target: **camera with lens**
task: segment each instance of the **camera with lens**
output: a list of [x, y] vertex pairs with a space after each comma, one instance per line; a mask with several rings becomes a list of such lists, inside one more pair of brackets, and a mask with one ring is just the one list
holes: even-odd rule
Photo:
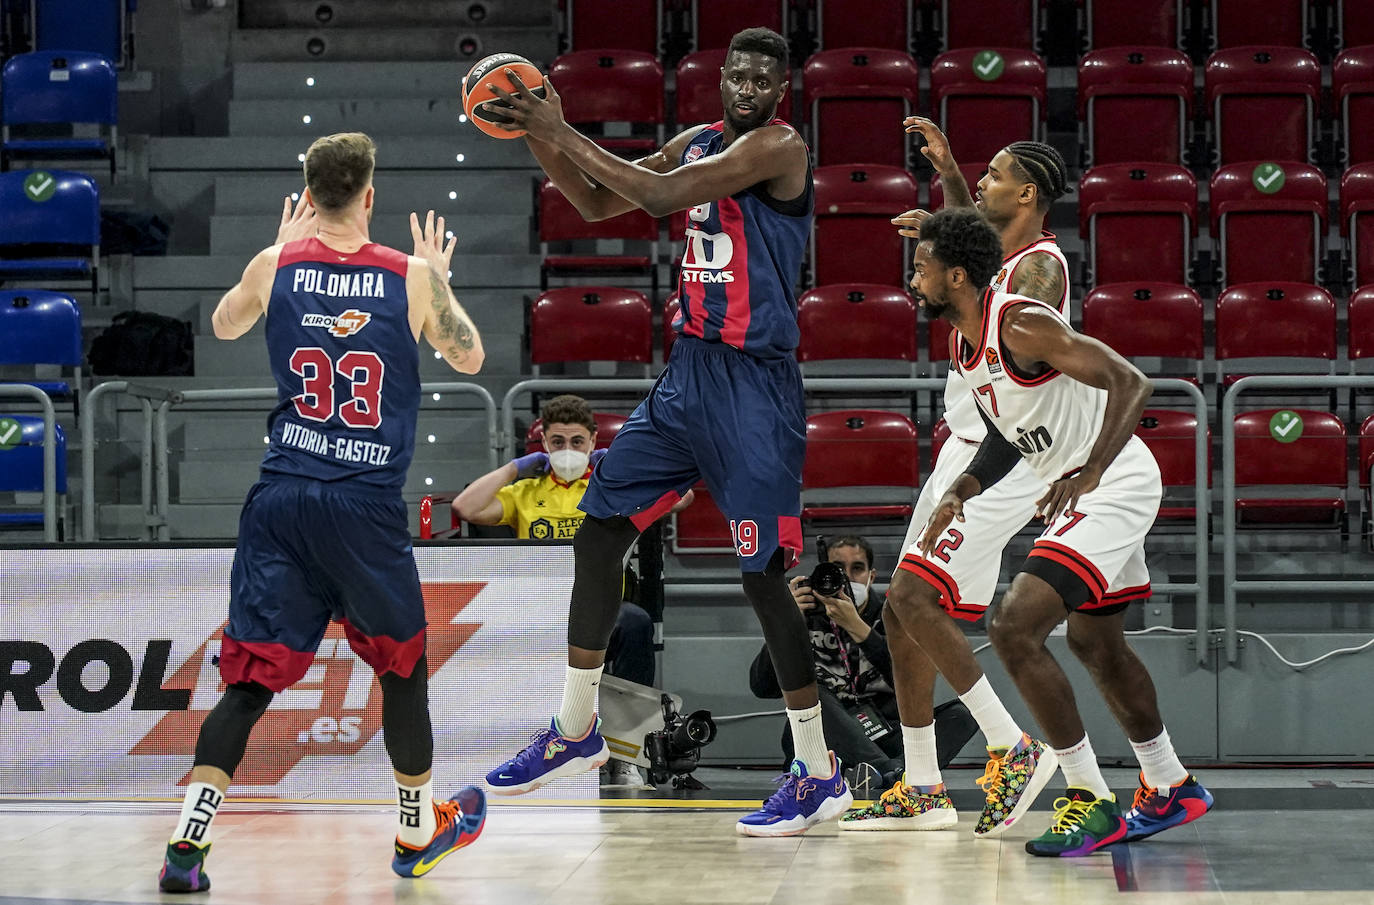
[[689, 775], [697, 766], [702, 748], [714, 740], [717, 729], [708, 710], [697, 710], [685, 716], [678, 712], [670, 696], [664, 693], [661, 698], [664, 728], [645, 734], [645, 753], [650, 762], [650, 781], [657, 785], [667, 783], [671, 777], [673, 787], [679, 789], [687, 788], [704, 789], [704, 785]]
[[847, 574], [841, 565], [828, 561], [828, 550], [823, 537], [818, 536], [816, 540], [819, 561], [808, 577], [807, 584], [815, 594], [828, 597], [835, 597], [842, 591], [853, 600], [853, 594]]

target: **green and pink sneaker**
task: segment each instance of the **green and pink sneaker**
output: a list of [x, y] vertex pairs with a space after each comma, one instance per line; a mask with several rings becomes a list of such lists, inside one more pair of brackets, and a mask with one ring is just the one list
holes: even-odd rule
[[900, 779], [892, 788], [883, 793], [878, 800], [865, 807], [851, 810], [841, 818], [839, 826], [842, 831], [919, 831], [949, 828], [957, 824], [958, 816], [943, 783], [933, 787], [908, 786]]
[[1028, 811], [1038, 795], [1053, 777], [1057, 769], [1057, 756], [1048, 745], [1023, 734], [1022, 741], [1010, 749], [989, 749], [990, 758], [986, 764], [984, 776], [975, 782], [984, 790], [986, 798], [985, 806], [974, 829], [976, 838], [993, 838], [1006, 831]]
[[1070, 788], [1054, 804], [1056, 810], [1050, 826], [1043, 834], [1026, 842], [1026, 849], [1029, 854], [1045, 857], [1074, 857], [1088, 855], [1100, 848], [1126, 839], [1127, 825], [1114, 796], [1097, 798], [1087, 790]]

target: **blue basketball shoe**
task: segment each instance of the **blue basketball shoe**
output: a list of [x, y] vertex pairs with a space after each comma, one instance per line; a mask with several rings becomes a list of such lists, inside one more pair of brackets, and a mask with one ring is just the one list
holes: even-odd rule
[[765, 837], [799, 835], [819, 823], [841, 817], [852, 805], [853, 797], [843, 778], [838, 760], [832, 752], [830, 756], [830, 773], [823, 777], [810, 774], [802, 760], [793, 760], [789, 773], [779, 778], [780, 788], [763, 805], [761, 809], [740, 819], [735, 827], [740, 835]]
[[436, 832], [427, 845], [422, 848], [414, 848], [396, 839], [392, 868], [397, 875], [407, 878], [416, 878], [424, 875], [448, 855], [475, 842], [482, 832], [486, 814], [486, 797], [480, 789], [469, 785], [448, 801], [433, 803], [437, 823]]
[[1142, 840], [1164, 830], [1191, 822], [1206, 814], [1213, 807], [1213, 795], [1191, 774], [1180, 784], [1169, 788], [1157, 789], [1147, 786], [1142, 774], [1133, 802], [1133, 806], [1125, 815], [1127, 831], [1126, 841]]
[[485, 780], [488, 790], [495, 795], [518, 795], [534, 790], [554, 780], [598, 769], [610, 759], [609, 748], [599, 732], [600, 720], [594, 716], [592, 725], [582, 737], [575, 739], [567, 738], [560, 733], [555, 720], [551, 720], [550, 727], [535, 734], [530, 744], [514, 757], [486, 775]]

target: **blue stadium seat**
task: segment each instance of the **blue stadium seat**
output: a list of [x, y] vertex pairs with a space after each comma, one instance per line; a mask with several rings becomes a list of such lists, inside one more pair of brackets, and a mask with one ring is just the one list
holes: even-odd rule
[[0, 173], [0, 280], [72, 277], [77, 274], [90, 277], [93, 301], [98, 289], [100, 226], [99, 193], [94, 181], [88, 176], [70, 171], [36, 171]]
[[27, 381], [53, 397], [74, 400], [81, 384], [82, 346], [82, 325], [80, 311], [75, 301], [65, 294], [44, 290], [0, 290], [0, 365], [59, 365], [76, 369], [73, 381]]
[[[43, 492], [43, 417], [27, 415], [0, 415], [0, 422], [11, 420], [19, 423], [20, 441], [14, 446], [0, 446], [0, 491], [19, 492]], [[0, 529], [28, 529], [43, 526], [43, 511], [0, 511]], [[60, 425], [55, 425], [56, 491], [59, 496], [67, 493], [66, 454], [65, 433]], [[59, 513], [65, 507], [59, 505]]]
[[[15, 56], [5, 63], [0, 80], [0, 170], [7, 170], [15, 157], [38, 158], [108, 158], [112, 180], [115, 174], [115, 151], [117, 140], [117, 81], [114, 68], [109, 59], [92, 54], [66, 51], [43, 51]], [[104, 134], [88, 136], [74, 134], [60, 137], [15, 134], [16, 127], [23, 133], [27, 126], [49, 126], [53, 125], [98, 124]]]
[[125, 31], [129, 9], [135, 5], [133, 0], [33, 0], [34, 50], [84, 51], [101, 55], [121, 66], [125, 65]]

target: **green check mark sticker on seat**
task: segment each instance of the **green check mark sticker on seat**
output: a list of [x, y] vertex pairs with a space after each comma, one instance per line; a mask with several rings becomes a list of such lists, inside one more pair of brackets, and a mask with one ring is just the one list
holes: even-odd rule
[[45, 202], [51, 199], [55, 193], [56, 187], [56, 181], [50, 173], [41, 170], [30, 173], [24, 180], [23, 184], [26, 197], [30, 200], [36, 202]]
[[1284, 170], [1280, 165], [1270, 162], [1266, 162], [1257, 165], [1252, 172], [1252, 182], [1259, 191], [1266, 194], [1273, 194], [1279, 191], [1283, 187], [1285, 180]]
[[9, 418], [0, 418], [0, 451], [7, 451], [17, 445], [22, 440], [22, 430], [20, 425], [16, 420]]
[[1004, 60], [1000, 54], [991, 50], [984, 50], [975, 55], [973, 62], [975, 74], [982, 81], [992, 81], [998, 79], [1004, 71], [1005, 65]]
[[1290, 410], [1282, 410], [1275, 413], [1271, 418], [1269, 425], [1271, 436], [1280, 443], [1290, 443], [1296, 441], [1302, 435], [1303, 427], [1302, 419], [1297, 413]]

